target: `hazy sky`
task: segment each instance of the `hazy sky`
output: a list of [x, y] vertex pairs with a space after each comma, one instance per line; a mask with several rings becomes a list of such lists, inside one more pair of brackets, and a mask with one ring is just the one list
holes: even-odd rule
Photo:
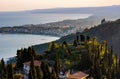
[[49, 8], [64, 7], [81, 7], [96, 6], [103, 6], [116, 5], [120, 5], [120, 0], [0, 0], [0, 11], [15, 11], [24, 10], [39, 9]]

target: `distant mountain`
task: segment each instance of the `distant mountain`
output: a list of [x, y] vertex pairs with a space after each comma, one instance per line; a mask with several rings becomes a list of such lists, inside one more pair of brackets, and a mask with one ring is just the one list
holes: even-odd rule
[[98, 7], [88, 7], [74, 8], [60, 8], [46, 9], [40, 9], [29, 11], [32, 13], [79, 13], [88, 14], [101, 15], [120, 15], [120, 5], [112, 5], [114, 6], [110, 6]]
[[[109, 48], [111, 46], [113, 46], [114, 51], [120, 58], [120, 52], [119, 54], [120, 50], [120, 20], [116, 20], [116, 21], [107, 22], [103, 24], [101, 24], [95, 27], [93, 27], [90, 29], [83, 32], [82, 33], [82, 34], [91, 36], [92, 37], [96, 36], [98, 41], [101, 42], [104, 40], [106, 40], [108, 43]], [[73, 39], [76, 38], [76, 34], [72, 34], [65, 36], [55, 42], [60, 43], [62, 43], [64, 41], [71, 43], [75, 40]], [[42, 52], [47, 49], [47, 48], [49, 44], [49, 43], [45, 44], [39, 45], [34, 46], [35, 50], [38, 52]]]

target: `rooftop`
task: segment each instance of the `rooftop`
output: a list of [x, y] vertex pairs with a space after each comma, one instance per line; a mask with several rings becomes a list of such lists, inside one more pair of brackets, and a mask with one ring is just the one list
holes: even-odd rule
[[84, 73], [85, 72], [78, 71], [80, 72], [77, 72], [73, 74], [72, 74], [66, 79], [83, 79], [87, 77], [89, 75]]
[[[41, 62], [37, 60], [34, 60], [34, 65], [36, 66], [40, 66], [41, 64]], [[27, 66], [30, 66], [31, 61], [29, 61], [27, 62], [22, 63]]]

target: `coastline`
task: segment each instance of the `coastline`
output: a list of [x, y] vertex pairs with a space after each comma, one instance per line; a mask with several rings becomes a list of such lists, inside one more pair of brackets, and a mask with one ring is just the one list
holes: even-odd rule
[[16, 51], [22, 48], [28, 48], [30, 46], [34, 46], [35, 45], [47, 43], [51, 41], [57, 40], [61, 37], [57, 37], [48, 35], [43, 35], [29, 34], [0, 34], [0, 39], [1, 37], [0, 42], [1, 43], [0, 46], [1, 49], [0, 50], [1, 54], [0, 58], [9, 58], [10, 56], [10, 58], [14, 56], [16, 56], [17, 51], [16, 53]]

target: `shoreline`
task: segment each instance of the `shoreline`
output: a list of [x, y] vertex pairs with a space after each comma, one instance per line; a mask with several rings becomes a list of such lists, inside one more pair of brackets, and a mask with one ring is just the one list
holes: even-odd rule
[[[3, 33], [5, 34], [1, 33], [3, 34], [0, 33], [0, 37], [2, 38], [1, 41], [2, 42], [0, 46], [1, 48], [0, 52], [1, 50], [1, 57], [0, 58], [8, 59], [12, 57], [16, 56], [17, 51], [16, 53], [16, 51], [22, 48], [28, 48], [30, 46], [34, 46], [40, 44], [48, 43], [52, 41], [54, 41], [60, 39], [60, 37], [58, 37], [47, 35], [40, 35], [36, 34], [38, 35], [34, 34], [7, 34]], [[10, 40], [9, 38], [10, 36]]]
[[18, 34], [30, 35], [35, 35], [48, 36], [53, 37], [57, 37], [61, 38], [62, 36], [55, 35], [43, 34], [39, 34], [27, 33], [0, 33], [1, 35], [8, 34], [9, 34], [13, 35], [16, 34], [20, 35]]

